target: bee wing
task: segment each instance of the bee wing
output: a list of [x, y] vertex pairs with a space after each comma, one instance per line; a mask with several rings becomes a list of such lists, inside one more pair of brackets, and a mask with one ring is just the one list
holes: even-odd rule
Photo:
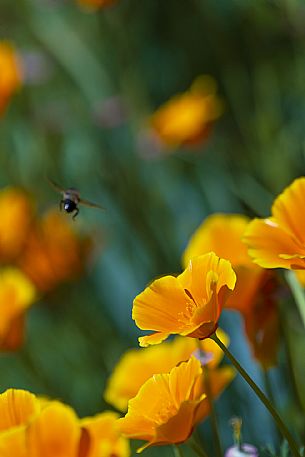
[[88, 207], [95, 208], [103, 210], [105, 210], [105, 208], [104, 207], [100, 205], [89, 201], [81, 198], [79, 199], [79, 203], [83, 205]]
[[47, 178], [46, 176], [47, 180], [51, 186], [52, 187], [58, 192], [63, 193], [66, 191], [62, 188], [52, 180], [48, 177]]

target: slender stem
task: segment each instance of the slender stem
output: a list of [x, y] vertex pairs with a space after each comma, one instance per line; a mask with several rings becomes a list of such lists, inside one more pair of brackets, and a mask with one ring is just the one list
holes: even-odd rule
[[174, 456], [177, 457], [183, 457], [183, 455], [181, 447], [175, 444], [173, 444], [173, 448]]
[[303, 289], [300, 284], [298, 280], [294, 271], [287, 270], [289, 271], [285, 271], [284, 275], [287, 282], [293, 295], [296, 304], [302, 320], [302, 321], [305, 328], [305, 297]]
[[244, 369], [217, 336], [215, 332], [210, 338], [214, 340], [222, 350], [245, 380], [254, 391], [259, 398], [268, 410], [272, 416], [278, 428], [288, 443], [292, 452], [295, 457], [300, 457], [300, 455], [297, 444], [284, 423], [275, 409], [261, 389], [257, 385], [247, 373]]
[[201, 446], [197, 443], [193, 436], [187, 441], [187, 443], [199, 457], [208, 457], [207, 453], [203, 450]]

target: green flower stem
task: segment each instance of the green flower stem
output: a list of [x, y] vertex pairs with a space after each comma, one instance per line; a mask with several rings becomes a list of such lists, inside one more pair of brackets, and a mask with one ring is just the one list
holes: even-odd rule
[[183, 455], [181, 447], [175, 444], [173, 444], [173, 448], [174, 456], [177, 457], [183, 457]]
[[304, 291], [298, 280], [294, 271], [287, 270], [284, 274], [293, 296], [299, 312], [304, 326], [305, 328], [305, 296]]
[[201, 446], [199, 445], [193, 435], [187, 442], [187, 443], [199, 457], [208, 457], [207, 453], [203, 450]]
[[244, 369], [217, 336], [215, 332], [214, 334], [209, 337], [222, 349], [222, 350], [245, 380], [254, 391], [259, 398], [268, 410], [272, 416], [278, 428], [288, 443], [292, 452], [293, 456], [297, 457], [301, 457], [298, 448], [297, 444], [284, 423], [275, 409], [268, 399], [262, 391], [247, 373]]

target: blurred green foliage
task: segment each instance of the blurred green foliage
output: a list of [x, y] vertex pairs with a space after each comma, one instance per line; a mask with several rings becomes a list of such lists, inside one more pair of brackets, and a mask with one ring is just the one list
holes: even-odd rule
[[[94, 264], [81, 281], [64, 285], [43, 298], [29, 313], [26, 344], [17, 354], [1, 354], [1, 390], [15, 386], [59, 398], [74, 406], [81, 415], [88, 415], [105, 408], [102, 397], [106, 379], [119, 356], [128, 347], [136, 346], [138, 332], [131, 319], [132, 300], [153, 277], [180, 270], [180, 257], [190, 235], [206, 215], [216, 211], [245, 213], [251, 216], [269, 214], [272, 198], [304, 170], [305, 66], [305, 3], [301, 0], [119, 0], [114, 6], [91, 13], [84, 11], [72, 0], [0, 0], [0, 39], [10, 39], [23, 55], [29, 76], [0, 121], [0, 184], [22, 186], [34, 194], [40, 211], [57, 202], [57, 197], [44, 178], [48, 175], [62, 184], [79, 188], [84, 196], [100, 203], [108, 209], [105, 213], [83, 208], [75, 224], [95, 233], [103, 245], [97, 249]], [[184, 148], [169, 154], [153, 156], [142, 136], [150, 113], [173, 95], [187, 89], [199, 74], [211, 74], [217, 82], [220, 95], [225, 103], [225, 111], [207, 142], [195, 148]], [[238, 378], [217, 404], [225, 445], [231, 444], [230, 417], [237, 414], [244, 418], [244, 439], [260, 446], [277, 440], [268, 416]], [[239, 319], [228, 312], [221, 324], [232, 337], [232, 349], [258, 381], [260, 374], [247, 349]], [[282, 355], [280, 366], [270, 374], [278, 405], [284, 414], [290, 410], [293, 424], [298, 415], [291, 405], [288, 367]], [[201, 437], [210, 446], [209, 429], [205, 424]], [[171, 450], [147, 450], [147, 455], [160, 455]], [[113, 105], [120, 113], [112, 116]]]

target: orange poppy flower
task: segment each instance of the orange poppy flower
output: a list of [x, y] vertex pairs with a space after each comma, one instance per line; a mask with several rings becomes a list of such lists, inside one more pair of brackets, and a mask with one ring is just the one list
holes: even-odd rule
[[167, 146], [172, 147], [189, 144], [197, 144], [209, 136], [213, 122], [219, 117], [222, 112], [222, 104], [220, 100], [216, 95], [216, 85], [210, 76], [201, 76], [194, 82], [189, 91], [175, 96], [157, 110], [150, 119], [150, 124], [157, 137]]
[[58, 401], [41, 400], [27, 391], [10, 389], [0, 396], [0, 457], [97, 457], [104, 456], [129, 457], [129, 450], [128, 441], [120, 436], [116, 413], [106, 412], [92, 418], [79, 419], [72, 408]]
[[[108, 381], [104, 396], [105, 400], [123, 412], [127, 410], [128, 401], [136, 395], [143, 384], [155, 373], [166, 373], [182, 361], [188, 360], [198, 347], [196, 339], [177, 336], [174, 340], [168, 341], [156, 346], [139, 349], [132, 349], [128, 351], [121, 357]], [[206, 364], [211, 371], [215, 370], [223, 357], [223, 352], [212, 339], [206, 339], [199, 342], [206, 359]], [[218, 329], [217, 333], [222, 342], [227, 346], [229, 342], [228, 336], [222, 331]]]
[[305, 176], [296, 180], [289, 186], [275, 199], [271, 210], [272, 216], [265, 219], [254, 219], [248, 226], [244, 237], [244, 241], [249, 247], [249, 254], [257, 264], [264, 268], [281, 268], [297, 270], [305, 270], [305, 223], [303, 217], [303, 211], [305, 207]]
[[14, 48], [11, 44], [5, 41], [0, 41], [0, 116], [4, 111], [12, 94], [20, 87], [22, 80], [22, 73], [20, 61]]
[[118, 424], [119, 415], [117, 413], [110, 411], [106, 411], [93, 417], [89, 417], [81, 420], [82, 429], [85, 429], [89, 434], [90, 443], [86, 457], [129, 457], [130, 453], [130, 449], [129, 442], [126, 438], [122, 437]]
[[23, 341], [24, 325], [24, 321], [25, 313], [28, 307], [33, 304], [36, 294], [35, 288], [28, 278], [20, 271], [14, 268], [5, 268], [0, 271], [0, 311], [1, 315], [0, 326], [0, 350], [14, 350], [21, 346]]
[[[29, 233], [34, 216], [34, 212], [33, 205], [28, 195], [20, 189], [11, 187], [8, 187], [0, 190], [0, 262], [6, 262], [13, 261], [20, 253], [25, 243]], [[1, 79], [1, 69], [0, 71], [0, 81]]]
[[275, 364], [277, 352], [279, 332], [277, 307], [275, 294], [276, 290], [276, 280], [274, 275], [254, 264], [248, 254], [246, 247], [242, 242], [242, 237], [250, 220], [246, 216], [233, 214], [215, 214], [206, 218], [192, 236], [183, 255], [183, 262], [184, 266], [191, 258], [212, 250], [221, 257], [230, 261], [237, 275], [236, 287], [225, 303], [226, 308], [238, 311], [244, 316], [245, 330], [255, 358], [266, 368]]
[[157, 344], [164, 340], [171, 334], [178, 334], [202, 339], [208, 337], [216, 330], [221, 311], [229, 291], [234, 289], [236, 277], [229, 261], [221, 259], [212, 252], [205, 255], [193, 258], [183, 273], [176, 277], [172, 276], [165, 276], [156, 280], [134, 299], [132, 316], [139, 328], [143, 330], [153, 330], [157, 332], [139, 339], [140, 346], [145, 346], [152, 344]]
[[202, 418], [200, 406], [207, 396], [203, 390], [202, 373], [202, 369], [199, 361], [193, 357], [187, 362], [182, 362], [179, 366], [175, 367], [168, 374], [156, 374], [146, 381], [140, 389], [136, 397], [129, 401], [127, 415], [123, 418], [118, 420], [123, 435], [129, 438], [138, 439], [147, 441], [147, 443], [136, 452], [140, 452], [147, 447], [154, 445], [164, 445], [172, 443], [181, 443], [187, 440], [190, 436], [194, 427]]
[[88, 237], [83, 239], [76, 233], [70, 220], [56, 210], [52, 209], [45, 214], [28, 237], [27, 244], [23, 253], [19, 260], [19, 266], [29, 277], [40, 291], [46, 292], [54, 288], [57, 284], [77, 277], [82, 271], [84, 265], [84, 261], [89, 251], [90, 245]]

